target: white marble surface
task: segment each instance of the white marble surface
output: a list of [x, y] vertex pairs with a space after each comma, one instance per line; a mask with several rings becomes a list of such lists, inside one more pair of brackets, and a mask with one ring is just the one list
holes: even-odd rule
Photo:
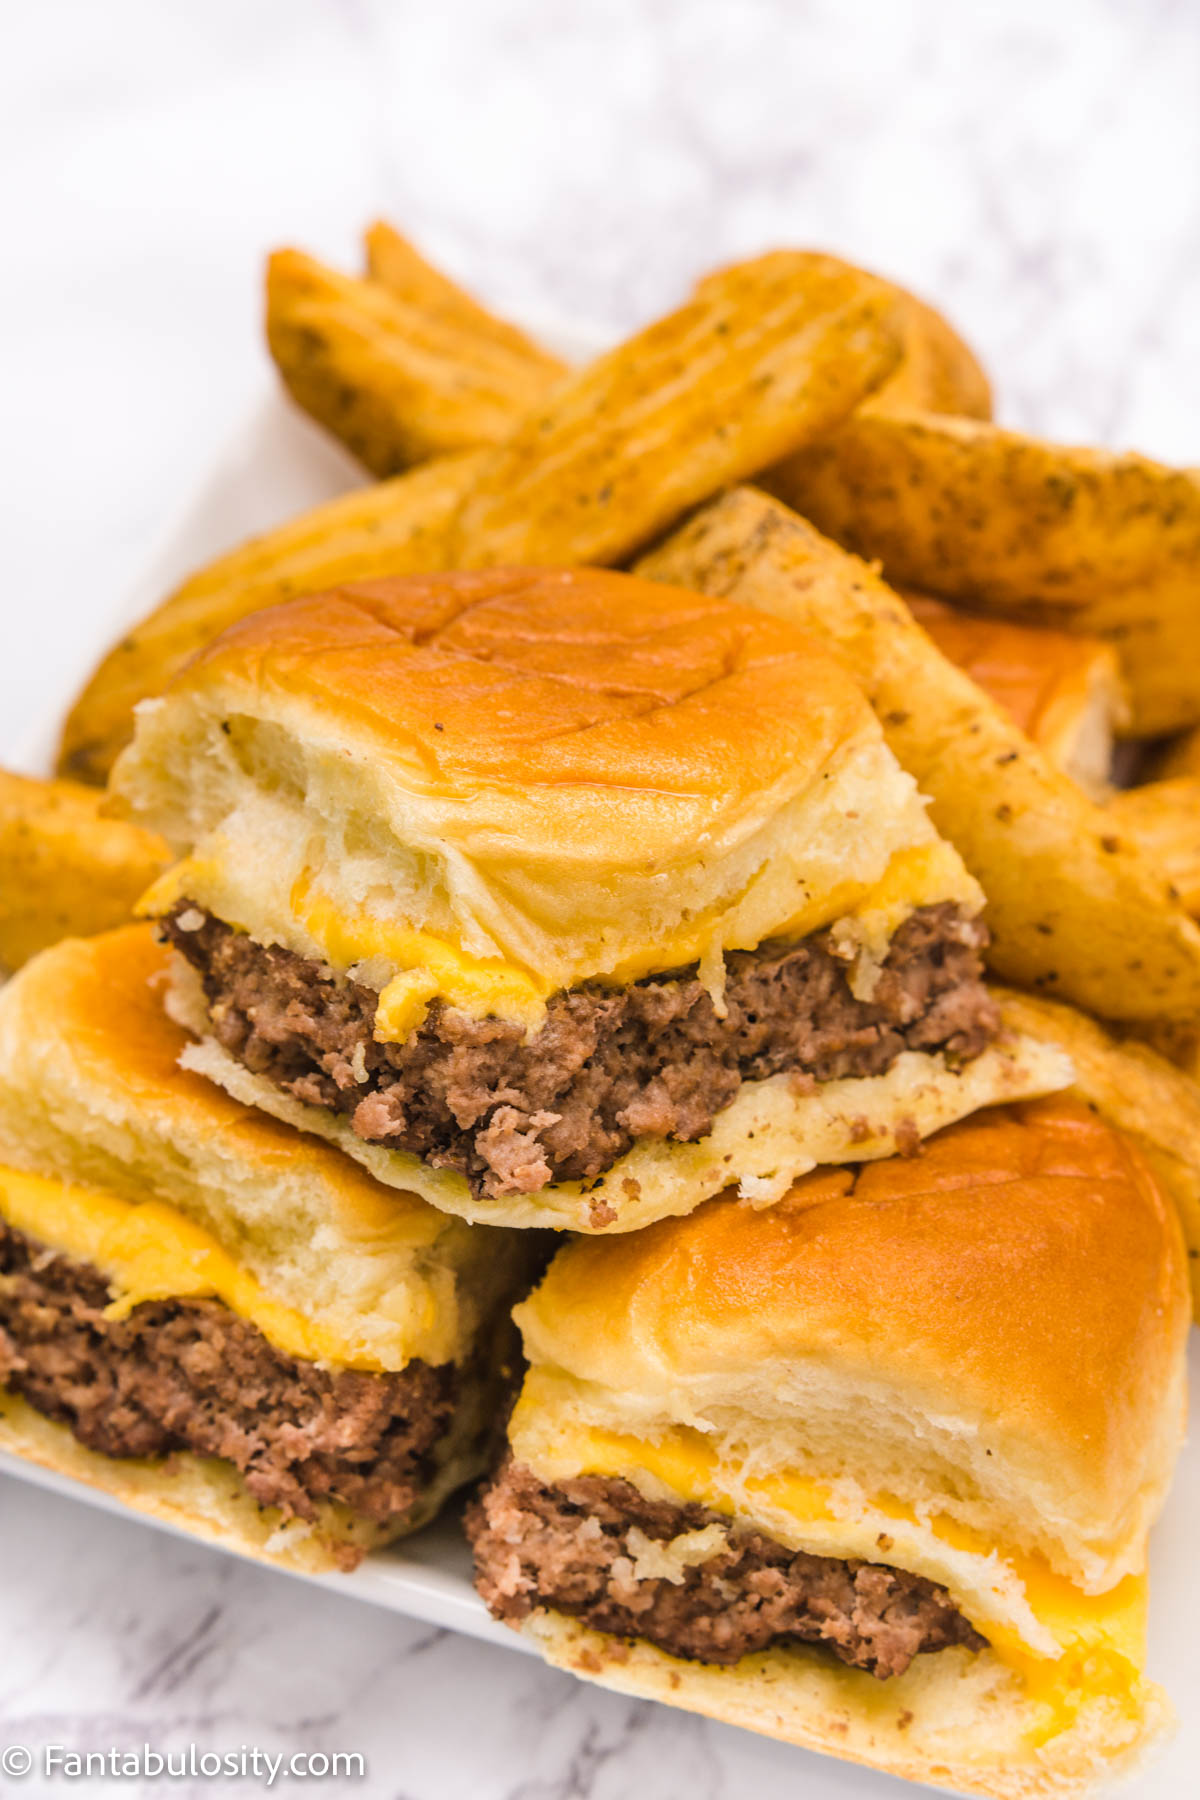
[[[1, 286], [3, 650], [0, 660], [0, 755], [11, 756], [62, 702], [151, 555], [270, 376], [257, 332], [259, 268], [266, 248], [289, 240], [349, 263], [358, 227], [386, 212], [487, 296], [518, 311], [618, 326], [650, 316], [711, 262], [778, 242], [824, 245], [905, 280], [945, 305], [990, 361], [1005, 419], [1044, 432], [1200, 461], [1200, 9], [1186, 0], [544, 0], [43, 0], [7, 4], [0, 69], [0, 190], [6, 254]], [[658, 1800], [884, 1793], [886, 1785], [740, 1735], [582, 1688], [525, 1659], [421, 1628], [7, 1482], [0, 1486], [0, 1738], [92, 1748], [112, 1742], [362, 1750], [369, 1774], [343, 1791], [394, 1800], [615, 1800], [633, 1791]], [[175, 1794], [256, 1790], [228, 1783], [169, 1784]]]

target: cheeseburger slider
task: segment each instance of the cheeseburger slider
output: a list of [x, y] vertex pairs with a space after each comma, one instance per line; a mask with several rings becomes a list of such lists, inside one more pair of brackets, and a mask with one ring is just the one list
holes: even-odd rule
[[411, 1196], [383, 1188], [334, 1149], [247, 1108], [177, 1063], [185, 1039], [161, 1006], [167, 956], [149, 924], [59, 945], [30, 962], [0, 995], [0, 1447], [104, 1489], [142, 1511], [246, 1552], [305, 1567], [352, 1566], [364, 1551], [427, 1521], [450, 1491], [483, 1469], [502, 1395], [508, 1308], [528, 1272], [532, 1235], [473, 1229]]
[[631, 1229], [690, 1208], [731, 1181], [766, 1202], [813, 1164], [887, 1155], [987, 1102], [1062, 1086], [1068, 1073], [1059, 1052], [1002, 1036], [980, 974], [982, 893], [932, 825], [852, 681], [791, 625], [721, 600], [601, 571], [513, 569], [363, 583], [260, 612], [227, 631], [141, 713], [114, 780], [126, 807], [186, 854], [145, 899], [179, 953], [174, 1009], [200, 1039], [184, 1060], [244, 1100], [339, 1143], [381, 1179], [471, 1220], [589, 1230]]
[[517, 1314], [531, 1368], [510, 1424], [510, 1457], [468, 1518], [482, 1597], [554, 1663], [629, 1693], [652, 1697], [920, 1781], [998, 1797], [1069, 1791], [1126, 1762], [1170, 1719], [1169, 1701], [1143, 1677], [1146, 1532], [1163, 1499], [1182, 1432], [1188, 1299], [1178, 1223], [1135, 1149], [1078, 1102], [1059, 1099], [981, 1113], [930, 1140], [920, 1157], [810, 1174], [772, 1209], [754, 1210], [730, 1195], [632, 1237], [571, 1242]]

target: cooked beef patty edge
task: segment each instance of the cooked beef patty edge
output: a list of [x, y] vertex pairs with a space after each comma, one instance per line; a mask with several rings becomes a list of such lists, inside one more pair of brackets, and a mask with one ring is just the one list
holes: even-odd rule
[[773, 1647], [801, 1642], [820, 1647], [843, 1663], [882, 1679], [901, 1675], [916, 1656], [955, 1646], [980, 1651], [987, 1643], [955, 1606], [947, 1590], [928, 1578], [882, 1564], [792, 1551], [758, 1531], [700, 1506], [650, 1500], [624, 1479], [583, 1475], [549, 1484], [510, 1458], [467, 1512], [467, 1531], [474, 1550], [477, 1588], [495, 1618], [515, 1625], [538, 1609], [563, 1613], [608, 1636], [643, 1641], [681, 1659], [726, 1666]]
[[831, 1079], [884, 1074], [906, 1049], [942, 1054], [952, 1065], [976, 1058], [997, 1035], [1000, 1018], [982, 980], [983, 926], [951, 902], [918, 909], [896, 930], [868, 1001], [850, 989], [851, 965], [834, 932], [727, 956], [723, 1012], [691, 969], [615, 988], [592, 982], [551, 996], [544, 1025], [528, 1041], [520, 1024], [495, 1017], [474, 1018], [435, 1000], [421, 1025], [401, 1044], [375, 1040], [376, 991], [308, 957], [254, 940], [183, 900], [163, 922], [164, 934], [200, 975], [215, 1039], [244, 1066], [300, 1101], [344, 1114], [363, 1141], [382, 1143], [462, 1174], [476, 1197], [533, 1192], [553, 1182], [595, 1180], [640, 1139], [700, 1140], [745, 1081], [787, 1074], [806, 1092]]
[[252, 1499], [289, 1517], [313, 1520], [322, 1503], [340, 1503], [352, 1513], [380, 1525], [412, 1512], [435, 1472], [436, 1450], [454, 1416], [457, 1382], [454, 1367], [414, 1361], [397, 1373], [330, 1369], [291, 1356], [273, 1347], [260, 1330], [216, 1299], [144, 1301], [119, 1320], [104, 1317], [112, 1295], [109, 1280], [95, 1267], [51, 1250], [0, 1220], [0, 1382], [95, 1453], [115, 1458], [158, 1459], [182, 1450], [218, 1458], [236, 1466]]

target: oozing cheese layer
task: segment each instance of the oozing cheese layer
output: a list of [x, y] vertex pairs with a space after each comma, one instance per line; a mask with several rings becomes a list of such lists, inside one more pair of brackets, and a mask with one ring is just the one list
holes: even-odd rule
[[331, 965], [342, 969], [380, 958], [400, 971], [381, 989], [373, 1034], [380, 1041], [401, 1043], [420, 1026], [431, 1002], [439, 998], [471, 1017], [495, 1016], [520, 1023], [527, 1032], [535, 1032], [544, 1021], [550, 987], [526, 971], [502, 960], [475, 958], [433, 934], [380, 920], [365, 914], [348, 920], [331, 900], [314, 891], [310, 880], [296, 882], [291, 895], [293, 912], [306, 932], [320, 944]]
[[[321, 887], [311, 870], [291, 884], [290, 909], [298, 934], [291, 943], [314, 945], [333, 968], [343, 973], [365, 963], [394, 971], [381, 987], [374, 1032], [378, 1041], [401, 1043], [421, 1025], [431, 1001], [438, 999], [473, 1018], [492, 1016], [515, 1022], [531, 1035], [543, 1024], [553, 984], [513, 962], [472, 956], [441, 936], [362, 912], [350, 917]], [[881, 880], [868, 887], [850, 882], [789, 918], [772, 936], [795, 941], [842, 919], [853, 922], [858, 948], [877, 961], [886, 953], [887, 941], [906, 917], [919, 906], [957, 898], [972, 906], [978, 895], [964, 884], [962, 864], [949, 845], [935, 839], [894, 854]], [[697, 920], [601, 977], [610, 985], [623, 985], [651, 974], [699, 965], [702, 980], [719, 993], [724, 970], [718, 940], [719, 920]], [[187, 898], [206, 905], [206, 895], [225, 885], [211, 857], [193, 856], [173, 867], [151, 887], [138, 905], [139, 916], [157, 917]], [[246, 923], [218, 910], [225, 922], [248, 930]]]
[[[960, 1609], [988, 1640], [991, 1654], [1020, 1678], [1035, 1713], [1029, 1731], [1030, 1744], [1042, 1743], [1072, 1726], [1084, 1704], [1103, 1697], [1136, 1714], [1145, 1655], [1146, 1577], [1129, 1575], [1105, 1594], [1087, 1594], [1036, 1556], [997, 1545], [945, 1515], [919, 1520], [911, 1507], [887, 1493], [865, 1497], [863, 1511], [872, 1521], [868, 1540], [840, 1513], [836, 1486], [796, 1472], [750, 1476], [731, 1466], [699, 1432], [680, 1426], [654, 1441], [565, 1421], [551, 1426], [541, 1410], [543, 1372], [533, 1370], [509, 1425], [513, 1453], [544, 1480], [561, 1480], [577, 1474], [648, 1481], [651, 1490], [769, 1529], [749, 1508], [789, 1519], [803, 1548], [815, 1554], [864, 1557], [931, 1577], [947, 1586]], [[958, 1592], [948, 1567], [935, 1567], [907, 1527], [918, 1528], [948, 1551], [990, 1561], [981, 1584]], [[991, 1586], [995, 1608], [982, 1598]]]
[[132, 1202], [105, 1191], [81, 1188], [56, 1179], [0, 1168], [0, 1218], [33, 1240], [76, 1261], [89, 1263], [108, 1279], [116, 1294], [104, 1315], [115, 1320], [127, 1317], [134, 1307], [146, 1301], [215, 1298], [260, 1331], [277, 1350], [302, 1360], [374, 1370], [384, 1367], [325, 1325], [272, 1298], [255, 1278], [240, 1267], [209, 1232], [166, 1203], [156, 1200]]

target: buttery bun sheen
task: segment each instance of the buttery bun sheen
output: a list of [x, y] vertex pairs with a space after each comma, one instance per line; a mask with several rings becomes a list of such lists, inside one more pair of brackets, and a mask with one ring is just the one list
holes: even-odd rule
[[[982, 1113], [932, 1138], [918, 1157], [812, 1174], [765, 1212], [728, 1197], [633, 1237], [567, 1245], [518, 1315], [531, 1368], [510, 1426], [511, 1461], [486, 1494], [472, 1524], [482, 1593], [554, 1662], [603, 1682], [939, 1786], [1001, 1796], [1071, 1791], [1125, 1762], [1170, 1718], [1167, 1700], [1143, 1678], [1146, 1534], [1166, 1491], [1183, 1426], [1188, 1295], [1178, 1223], [1133, 1146], [1076, 1101], [1054, 1100]], [[770, 1606], [779, 1608], [774, 1642], [753, 1634]]]
[[[484, 1467], [506, 1351], [507, 1309], [533, 1271], [529, 1234], [481, 1233], [404, 1193], [382, 1186], [332, 1147], [296, 1133], [178, 1066], [187, 1039], [162, 1008], [170, 954], [148, 924], [54, 946], [32, 961], [0, 993], [0, 1415], [0, 1445], [116, 1494], [132, 1506], [251, 1554], [310, 1568], [344, 1564], [431, 1517], [447, 1494]], [[286, 1451], [312, 1430], [315, 1455], [298, 1466]]]
[[789, 625], [726, 602], [604, 571], [514, 569], [364, 583], [255, 614], [215, 641], [140, 718], [113, 782], [128, 811], [163, 832], [185, 858], [147, 896], [183, 956], [174, 1009], [202, 1041], [186, 1060], [243, 1099], [338, 1142], [377, 1175], [467, 1219], [622, 1231], [688, 1208], [734, 1179], [766, 1201], [813, 1163], [882, 1155], [987, 1102], [1062, 1086], [1068, 1071], [1057, 1052], [1000, 1036], [978, 974], [980, 892], [953, 850], [937, 838], [912, 780], [897, 765], [864, 698], [836, 665]]

